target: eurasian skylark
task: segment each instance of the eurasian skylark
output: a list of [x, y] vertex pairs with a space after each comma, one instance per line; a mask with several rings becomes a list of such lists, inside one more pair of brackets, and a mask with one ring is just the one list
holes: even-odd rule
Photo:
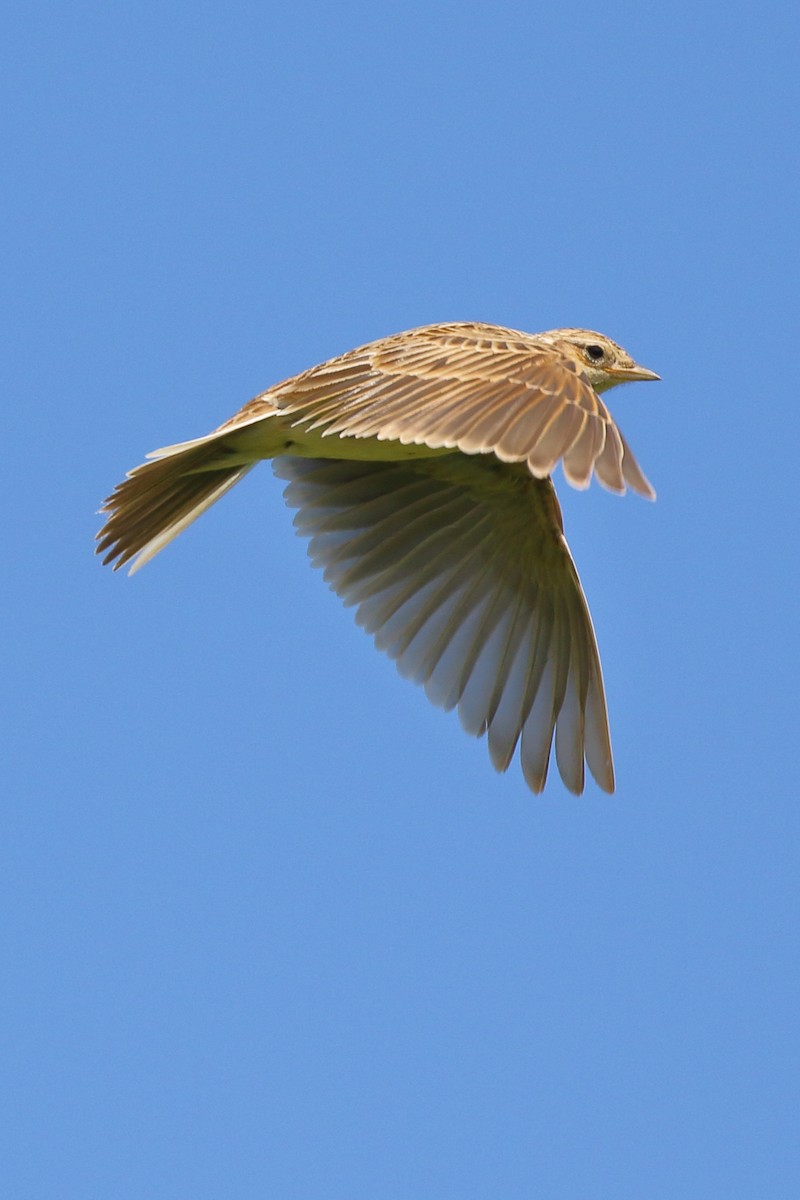
[[584, 790], [584, 758], [601, 789], [614, 791], [614, 775], [602, 672], [590, 614], [563, 532], [560, 508], [550, 476], [559, 459], [568, 483], [583, 490], [593, 474], [612, 492], [631, 489], [650, 499], [655, 494], [598, 394], [622, 382], [659, 379], [612, 341], [594, 331], [563, 329], [532, 335], [483, 323], [426, 326], [370, 343], [276, 385], [250, 401], [215, 433], [156, 451], [118, 486], [102, 508], [109, 518], [98, 536], [98, 551], [117, 568], [133, 559], [132, 571], [145, 564], [261, 460], [272, 458], [299, 531], [310, 538], [309, 556], [347, 605], [357, 605], [357, 621], [396, 662], [401, 673], [422, 684], [434, 705], [457, 709], [464, 728], [474, 735], [488, 734], [489, 755], [496, 770], [505, 772], [519, 743], [524, 780], [535, 793], [544, 788], [553, 738], [560, 775], [572, 793]]

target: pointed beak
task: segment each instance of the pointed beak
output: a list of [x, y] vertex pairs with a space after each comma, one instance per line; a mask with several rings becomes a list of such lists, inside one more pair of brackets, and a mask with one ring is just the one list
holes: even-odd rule
[[608, 374], [621, 382], [634, 381], [659, 381], [661, 377], [654, 372], [638, 364], [634, 364], [629, 367], [608, 370]]

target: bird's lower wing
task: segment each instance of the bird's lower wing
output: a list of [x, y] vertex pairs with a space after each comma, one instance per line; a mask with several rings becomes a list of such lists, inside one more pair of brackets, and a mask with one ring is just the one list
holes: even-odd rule
[[446, 709], [456, 707], [467, 732], [487, 735], [491, 760], [498, 771], [506, 770], [518, 745], [524, 778], [535, 793], [543, 790], [554, 735], [558, 767], [567, 787], [578, 795], [584, 788], [584, 758], [601, 789], [613, 792], [614, 776], [601, 667], [587, 604], [562, 531], [558, 503], [550, 481], [533, 478], [524, 465], [508, 466], [491, 456], [450, 456], [405, 464], [280, 457], [272, 464], [277, 475], [288, 482], [285, 494], [300, 532], [310, 538], [309, 555], [334, 590], [350, 605], [357, 605], [357, 620], [395, 660], [401, 673], [423, 685], [432, 702]]

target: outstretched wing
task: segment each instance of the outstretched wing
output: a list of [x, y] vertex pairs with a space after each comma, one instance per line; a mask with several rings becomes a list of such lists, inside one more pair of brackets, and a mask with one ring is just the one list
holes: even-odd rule
[[544, 788], [554, 734], [558, 767], [567, 787], [576, 794], [584, 789], [584, 758], [601, 788], [613, 792], [614, 778], [601, 667], [589, 612], [562, 530], [560, 511], [551, 481], [534, 479], [523, 465], [508, 467], [492, 457], [454, 455], [403, 463], [277, 458], [273, 464], [276, 475], [288, 481], [285, 500], [298, 511], [294, 523], [310, 539], [309, 556], [344, 602], [357, 607], [357, 620], [396, 661], [401, 673], [422, 684], [432, 702], [446, 709], [457, 707], [464, 729], [475, 735], [487, 734], [490, 757], [497, 771], [507, 770], [517, 746], [525, 779], [535, 793]]
[[423, 327], [364, 346], [285, 381], [248, 403], [228, 424], [228, 428], [259, 415], [292, 414], [299, 423], [330, 436], [369, 438], [458, 450], [471, 455], [492, 453], [504, 462], [526, 462], [530, 472], [539, 479], [550, 475], [560, 459], [569, 482], [580, 489], [588, 486], [593, 470], [604, 487], [623, 493], [627, 486], [650, 498], [654, 494], [608, 410], [577, 363], [537, 336], [474, 323]]

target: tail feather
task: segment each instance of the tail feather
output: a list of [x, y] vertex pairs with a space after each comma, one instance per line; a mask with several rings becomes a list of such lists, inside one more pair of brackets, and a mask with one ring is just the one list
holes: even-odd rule
[[[103, 564], [113, 563], [115, 570], [132, 560], [131, 574], [145, 564], [238, 482], [255, 463], [242, 463], [241, 457], [221, 445], [218, 439], [210, 438], [161, 451], [162, 455], [134, 469], [103, 504], [101, 511], [110, 515], [97, 536], [97, 553], [104, 554]], [[226, 464], [226, 458], [235, 460]]]

